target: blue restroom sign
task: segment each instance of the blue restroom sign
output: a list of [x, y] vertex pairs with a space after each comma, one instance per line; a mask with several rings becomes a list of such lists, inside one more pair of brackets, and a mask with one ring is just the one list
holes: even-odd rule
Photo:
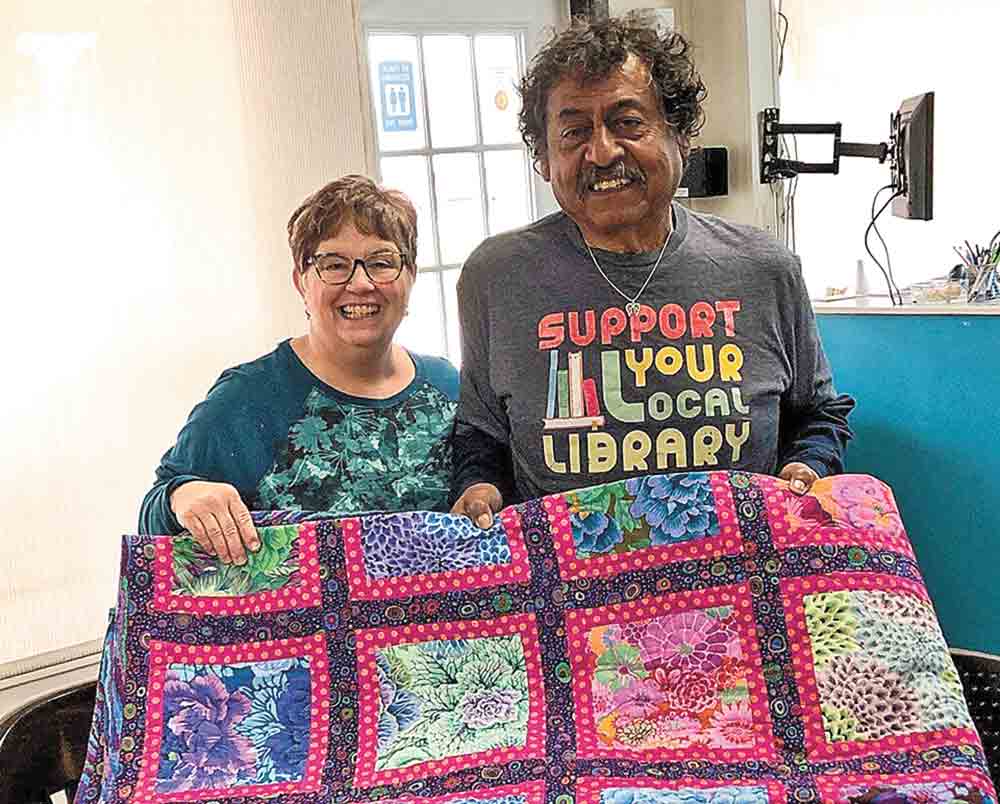
[[378, 68], [382, 115], [382, 127], [384, 132], [416, 131], [416, 116], [413, 71], [413, 63], [400, 61], [379, 62]]

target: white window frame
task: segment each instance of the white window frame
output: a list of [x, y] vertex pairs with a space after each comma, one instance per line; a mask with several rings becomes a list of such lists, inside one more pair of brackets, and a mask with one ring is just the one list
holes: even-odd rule
[[[474, 43], [475, 36], [504, 35], [513, 36], [516, 44], [518, 73], [523, 76], [527, 67], [526, 46], [527, 26], [495, 24], [420, 25], [416, 24], [387, 25], [383, 23], [362, 26], [365, 66], [369, 63], [369, 40], [371, 36], [411, 36], [416, 38], [422, 104], [419, 112], [425, 135], [424, 148], [383, 151], [380, 145], [375, 93], [368, 80], [369, 126], [376, 172], [381, 182], [381, 162], [383, 158], [418, 156], [426, 160], [432, 221], [420, 221], [421, 226], [430, 225], [436, 257], [434, 265], [422, 265], [417, 269], [421, 274], [433, 274], [437, 287], [445, 356], [453, 358], [458, 355], [458, 344], [450, 344], [446, 292], [443, 277], [444, 272], [462, 267], [462, 263], [442, 263], [441, 237], [433, 157], [438, 155], [472, 153], [476, 155], [479, 171], [484, 233], [491, 237], [489, 224], [490, 212], [484, 153], [496, 151], [519, 151], [524, 154], [525, 180], [530, 221], [538, 218], [538, 210], [535, 185], [530, 154], [523, 142], [493, 145], [483, 144], [482, 118], [479, 80]], [[476, 135], [476, 143], [472, 145], [440, 148], [434, 148], [429, 121], [429, 97], [424, 64], [424, 38], [435, 35], [468, 36], [472, 72]]]

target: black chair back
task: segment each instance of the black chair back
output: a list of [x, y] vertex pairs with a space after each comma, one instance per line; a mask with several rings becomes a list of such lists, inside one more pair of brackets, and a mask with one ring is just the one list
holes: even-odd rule
[[0, 801], [4, 804], [51, 804], [52, 796], [60, 792], [64, 793], [68, 802], [73, 802], [85, 759], [96, 694], [96, 682], [89, 682], [60, 692], [49, 698], [31, 703], [0, 721]]
[[995, 787], [1000, 788], [1000, 657], [986, 654], [954, 649], [952, 655], [962, 683], [972, 718], [980, 735]]

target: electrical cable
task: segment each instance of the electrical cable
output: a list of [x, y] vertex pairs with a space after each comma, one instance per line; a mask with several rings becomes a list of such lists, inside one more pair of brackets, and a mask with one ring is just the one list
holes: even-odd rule
[[[891, 275], [876, 257], [869, 246], [868, 238], [873, 227], [877, 231], [876, 221], [894, 199], [902, 194], [901, 190], [895, 191], [875, 214], [874, 209], [876, 200], [879, 194], [887, 189], [892, 189], [892, 185], [887, 185], [877, 191], [872, 205], [873, 211], [871, 220], [865, 231], [864, 240], [865, 249], [882, 273], [887, 285], [892, 306], [902, 305], [902, 298], [897, 287], [895, 289], [899, 301], [893, 293], [895, 285], [891, 279]], [[889, 253], [886, 247], [886, 255], [887, 265], [889, 262]]]
[[[786, 212], [785, 199], [783, 191], [783, 183], [773, 181], [768, 184], [771, 193], [774, 206], [775, 221], [777, 226], [776, 236], [787, 246], [788, 242], [787, 237]], [[774, 42], [782, 42], [779, 16], [781, 12], [783, 0], [770, 0], [769, 5], [772, 12], [771, 20], [772, 24], [772, 37]], [[783, 67], [783, 47], [772, 63], [772, 68], [775, 72], [775, 92]]]
[[784, 22], [784, 30], [779, 36], [779, 48], [778, 71], [779, 78], [783, 71], [785, 43], [788, 35], [789, 27], [789, 21], [786, 15], [781, 12], [781, 5], [779, 2], [779, 8], [776, 15]]
[[[886, 269], [891, 286], [890, 291], [894, 288], [896, 296], [899, 300], [900, 306], [902, 303], [902, 298], [901, 293], [895, 280], [891, 265], [891, 256], [886, 242], [878, 228], [877, 223], [873, 223], [873, 229], [882, 244], [886, 259]], [[878, 197], [884, 190], [893, 188], [893, 184], [888, 184], [878, 190], [873, 198], [871, 213], [875, 221], [875, 209]]]
[[791, 182], [790, 200], [789, 204], [790, 210], [791, 232], [791, 248], [793, 253], [797, 253], [797, 223], [796, 198], [798, 183], [798, 175]]
[[[889, 251], [886, 243], [879, 229], [875, 224], [873, 230], [881, 243], [885, 254], [887, 271], [890, 281], [892, 280], [891, 261]], [[892, 190], [892, 184], [881, 187], [874, 195], [870, 212], [870, 219], [874, 218], [878, 199], [882, 192], [888, 189]], [[894, 281], [892, 284], [895, 285]]]
[[[877, 220], [892, 201], [896, 197], [902, 193], [895, 192], [882, 206], [876, 214], [875, 209], [879, 195], [887, 189], [893, 189], [891, 184], [878, 189], [873, 199], [871, 219], [865, 232], [864, 241], [866, 251], [882, 273], [886, 283], [892, 305], [902, 304], [901, 294], [895, 284], [891, 271], [891, 260], [888, 248], [877, 226]], [[868, 239], [873, 228], [883, 245], [886, 257], [886, 267], [876, 258], [869, 245]]]
[[[797, 246], [796, 229], [795, 202], [799, 176], [795, 175], [786, 186], [782, 218], [782, 231], [784, 243], [791, 251], [795, 252]], [[778, 41], [778, 52], [777, 75], [779, 82], [783, 72], [785, 47], [790, 28], [790, 22], [788, 18], [783, 12], [783, 0], [777, 0], [775, 31]], [[789, 149], [787, 140], [783, 134], [779, 139], [779, 144], [782, 154], [786, 159], [790, 154], [794, 160], [798, 161], [798, 146], [796, 137], [792, 134], [793, 152]], [[779, 23], [784, 23], [783, 29]]]
[[[799, 179], [798, 173], [789, 180], [787, 185], [785, 217], [787, 224], [787, 230], [786, 245], [795, 253], [797, 243], [796, 230], [796, 208], [795, 204]], [[796, 162], [799, 158], [797, 135], [791, 134], [792, 148], [789, 152], [787, 141], [783, 135], [781, 139], [781, 144], [786, 157], [790, 156]]]

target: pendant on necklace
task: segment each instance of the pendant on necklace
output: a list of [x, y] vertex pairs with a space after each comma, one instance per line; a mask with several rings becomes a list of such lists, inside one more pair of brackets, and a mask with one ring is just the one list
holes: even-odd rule
[[631, 317], [637, 316], [640, 310], [640, 304], [636, 301], [630, 301], [625, 307], [626, 313]]

